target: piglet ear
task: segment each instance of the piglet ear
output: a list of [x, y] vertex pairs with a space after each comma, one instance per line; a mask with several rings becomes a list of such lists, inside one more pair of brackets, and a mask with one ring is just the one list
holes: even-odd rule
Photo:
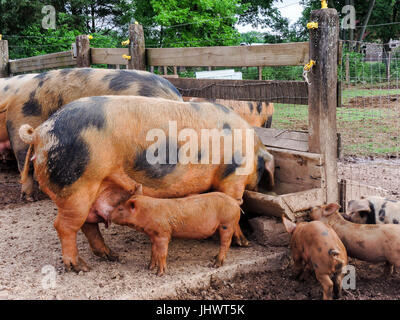
[[132, 199], [132, 198], [128, 200], [126, 204], [126, 207], [132, 212], [135, 208], [135, 200], [137, 199]]
[[349, 201], [347, 209], [348, 212], [351, 213], [355, 212], [364, 211], [370, 212], [371, 210], [369, 203], [369, 201], [365, 199], [360, 199], [362, 200], [353, 200]]
[[296, 228], [296, 224], [289, 220], [283, 216], [282, 215], [282, 220], [286, 230], [289, 234], [292, 234]]
[[134, 194], [137, 195], [143, 195], [142, 186], [142, 184], [137, 184], [136, 187], [136, 189]]
[[327, 205], [324, 208], [323, 214], [324, 216], [328, 216], [336, 212], [340, 209], [340, 205], [339, 205], [336, 203], [331, 203]]

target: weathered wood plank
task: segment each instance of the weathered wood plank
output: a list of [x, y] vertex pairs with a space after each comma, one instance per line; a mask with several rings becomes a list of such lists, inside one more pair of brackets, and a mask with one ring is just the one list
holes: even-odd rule
[[138, 24], [139, 23], [135, 23], [129, 26], [129, 38], [130, 42], [129, 47], [129, 54], [131, 58], [128, 62], [128, 69], [146, 70], [146, 66], [145, 43], [144, 33], [142, 25]]
[[308, 144], [308, 132], [296, 131], [282, 130], [278, 129], [264, 128], [254, 127], [256, 133], [261, 139], [262, 143], [268, 147], [274, 147], [305, 152], [309, 151]]
[[321, 188], [312, 189], [288, 194], [275, 196], [246, 190], [243, 197], [244, 203], [244, 209], [247, 211], [262, 215], [273, 216], [281, 218], [283, 214], [293, 221], [295, 221], [297, 217], [303, 216], [305, 211], [311, 209], [312, 207], [321, 205], [325, 203], [325, 191]]
[[295, 193], [287, 194], [281, 196], [283, 200], [293, 213], [305, 211], [316, 206], [323, 205], [325, 203], [326, 195], [322, 188], [318, 188]]
[[324, 163], [323, 156], [319, 154], [287, 150], [269, 147], [268, 150], [274, 157], [275, 161], [275, 182], [276, 186], [274, 191], [280, 194], [294, 192], [298, 192], [311, 189], [323, 187], [325, 178], [324, 171]]
[[128, 48], [91, 48], [92, 65], [93, 64], [112, 64], [127, 65], [129, 62], [122, 57], [124, 55], [129, 55], [129, 51]]
[[178, 78], [168, 80], [178, 89], [183, 96], [220, 99], [248, 101], [265, 101], [269, 102], [308, 105], [308, 88], [306, 82], [300, 81], [271, 81], [249, 80], [230, 80], [208, 79]]
[[62, 52], [43, 55], [15, 60], [10, 61], [10, 71], [12, 74], [24, 72], [40, 71], [40, 70], [71, 66], [76, 66], [77, 62], [72, 56], [72, 51], [68, 51], [66, 52]]
[[244, 205], [243, 203], [244, 210], [254, 213], [262, 215], [273, 216], [280, 218], [284, 214], [292, 220], [296, 219], [293, 213], [289, 208], [282, 200], [281, 196], [275, 196], [247, 190], [244, 193], [243, 197]]
[[148, 64], [155, 66], [181, 66], [190, 67], [188, 66], [237, 67], [279, 66], [304, 65], [309, 59], [309, 42], [300, 42], [298, 43], [272, 44], [255, 46], [196, 47], [188, 48], [151, 48], [146, 50]]
[[9, 58], [8, 41], [6, 40], [0, 40], [0, 78], [7, 77], [9, 76]]
[[91, 60], [90, 43], [88, 35], [80, 35], [76, 37], [76, 51], [77, 49], [76, 58], [76, 66], [79, 68], [86, 68], [91, 67]]
[[337, 180], [338, 173], [337, 168], [337, 134], [336, 119], [337, 97], [337, 82], [338, 48], [339, 18], [336, 9], [323, 9], [317, 10], [311, 12], [311, 21], [317, 21], [319, 24], [319, 28], [310, 30], [310, 59], [316, 60], [316, 64], [309, 74], [310, 83], [309, 94], [309, 133], [310, 131], [309, 145], [310, 151], [323, 154], [325, 159], [326, 189], [328, 202], [337, 202], [339, 194]]

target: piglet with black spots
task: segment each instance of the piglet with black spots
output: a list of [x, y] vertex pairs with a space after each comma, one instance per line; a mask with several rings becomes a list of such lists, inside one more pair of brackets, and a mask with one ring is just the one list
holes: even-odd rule
[[395, 224], [385, 224], [377, 225], [353, 223], [344, 219], [342, 215], [338, 211], [340, 207], [336, 202], [325, 206], [321, 206], [313, 208], [310, 215], [312, 220], [320, 220], [333, 228], [340, 238], [345, 246], [349, 256], [358, 259], [373, 263], [386, 262], [386, 267], [385, 274], [389, 275], [393, 273], [393, 267], [400, 267], [400, 226]]
[[218, 267], [222, 266], [233, 237], [237, 243], [246, 247], [248, 243], [239, 226], [241, 208], [235, 200], [223, 193], [213, 192], [199, 195], [194, 195], [183, 198], [173, 199], [158, 199], [141, 195], [135, 195], [123, 204], [117, 207], [111, 214], [111, 221], [120, 225], [125, 225], [145, 233], [150, 237], [152, 243], [150, 269], [157, 267], [157, 275], [162, 276], [166, 269], [166, 262], [170, 238], [201, 239], [209, 237], [218, 230], [220, 237], [220, 249], [213, 266]]
[[[318, 221], [308, 222], [303, 222], [296, 224], [282, 216], [284, 225], [287, 231], [291, 236], [290, 244], [292, 255], [294, 262], [294, 269], [296, 278], [303, 278], [306, 269], [314, 271], [317, 279], [321, 284], [323, 289], [323, 299], [328, 300], [339, 297], [341, 293], [343, 275], [344, 277], [343, 269], [347, 264], [347, 255], [345, 247], [333, 229], [323, 223]], [[333, 283], [331, 279], [333, 276]]]
[[343, 215], [345, 219], [355, 223], [368, 224], [400, 224], [400, 201], [392, 200], [388, 199], [378, 196], [371, 196], [366, 198], [362, 197], [361, 199], [357, 200], [353, 200], [349, 201], [347, 209], [347, 214]]

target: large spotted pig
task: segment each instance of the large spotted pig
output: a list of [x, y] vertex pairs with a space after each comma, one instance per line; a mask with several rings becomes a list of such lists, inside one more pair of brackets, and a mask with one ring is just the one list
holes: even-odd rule
[[[106, 95], [129, 95], [157, 97], [181, 101], [182, 97], [177, 90], [168, 80], [148, 72], [129, 70], [113, 70], [82, 68], [75, 69], [64, 69], [51, 71], [35, 75], [22, 75], [9, 80], [13, 85], [7, 90], [8, 94], [5, 99], [1, 99], [0, 106], [0, 112], [6, 111], [6, 118], [1, 118], [0, 126], [4, 140], [9, 138], [14, 153], [18, 162], [18, 168], [22, 171], [28, 146], [18, 137], [18, 129], [23, 124], [28, 124], [35, 128], [46, 120], [64, 105], [83, 97]], [[22, 186], [22, 196], [32, 200], [33, 188], [33, 178], [31, 173]], [[7, 128], [7, 136], [3, 133]], [[20, 81], [20, 85], [16, 85]]]
[[311, 219], [322, 221], [334, 229], [346, 248], [348, 255], [355, 258], [373, 263], [386, 262], [386, 268], [385, 273], [390, 275], [393, 271], [393, 267], [400, 267], [400, 226], [393, 224], [386, 224], [374, 225], [353, 223], [344, 219], [342, 215], [338, 212], [340, 206], [335, 203], [330, 204], [313, 208], [310, 214]]
[[399, 224], [400, 220], [400, 201], [391, 200], [378, 196], [370, 196], [370, 197], [359, 199], [361, 200], [353, 200], [349, 201], [347, 210], [347, 214], [344, 215], [345, 218], [355, 223], [368, 224]]
[[[221, 104], [231, 109], [237, 113], [251, 125], [257, 127], [261, 127], [270, 128], [272, 124], [272, 119], [274, 111], [274, 104], [272, 103], [263, 102], [239, 101], [235, 100], [213, 99], [209, 99], [209, 101]], [[207, 101], [207, 99], [202, 98], [198, 98], [184, 97], [184, 101], [191, 101], [196, 102]]]
[[[166, 198], [181, 197], [213, 190], [223, 192], [235, 199], [240, 203], [245, 189], [255, 190], [261, 179], [267, 186], [273, 187], [274, 159], [256, 135], [246, 135], [254, 129], [239, 116], [222, 105], [210, 103], [179, 102], [165, 99], [125, 96], [104, 96], [84, 98], [71, 103], [52, 116], [35, 130], [29, 125], [22, 126], [19, 131], [22, 139], [30, 145], [23, 176], [25, 176], [29, 165], [29, 159], [33, 159], [36, 176], [41, 188], [57, 205], [59, 210], [55, 223], [62, 245], [64, 264], [76, 270], [87, 270], [86, 264], [79, 258], [76, 243], [76, 235], [81, 227], [95, 254], [109, 258], [114, 256], [104, 242], [96, 222], [109, 221], [110, 213], [119, 201], [109, 194], [120, 195], [120, 201], [125, 201], [135, 192], [137, 183], [143, 184], [143, 194], [151, 197]], [[218, 141], [240, 135], [244, 139], [236, 138], [227, 148], [224, 141], [214, 152], [212, 147], [215, 134], [209, 134], [212, 129], [220, 134]], [[186, 150], [188, 140], [180, 135], [192, 137], [193, 131], [197, 136], [192, 139], [197, 144], [198, 148]], [[149, 158], [149, 154], [166, 156], [165, 161], [154, 162]], [[148, 134], [156, 132], [161, 136], [149, 141]], [[192, 160], [184, 163], [183, 159], [188, 153]], [[230, 158], [225, 160], [225, 152], [230, 149]], [[170, 153], [178, 155], [179, 159], [172, 159]], [[155, 140], [161, 144], [154, 150]], [[171, 129], [171, 125], [176, 127], [176, 133]]]
[[9, 139], [7, 131], [6, 120], [6, 114], [7, 108], [3, 108], [5, 101], [8, 101], [11, 97], [24, 91], [25, 86], [27, 81], [29, 81], [38, 74], [30, 74], [28, 75], [22, 75], [13, 77], [5, 78], [0, 78], [0, 155], [11, 149], [11, 145]]

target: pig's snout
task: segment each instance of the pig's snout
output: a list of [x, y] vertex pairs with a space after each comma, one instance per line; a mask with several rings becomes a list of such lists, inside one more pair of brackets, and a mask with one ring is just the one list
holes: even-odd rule
[[129, 213], [124, 206], [120, 205], [113, 210], [110, 215], [111, 222], [112, 222], [119, 225], [124, 225], [128, 224]]
[[342, 213], [342, 217], [346, 220], [351, 222], [351, 215], [346, 213]]
[[3, 152], [11, 149], [10, 141], [8, 139], [7, 141], [1, 142], [0, 143], [0, 153], [4, 153]]

